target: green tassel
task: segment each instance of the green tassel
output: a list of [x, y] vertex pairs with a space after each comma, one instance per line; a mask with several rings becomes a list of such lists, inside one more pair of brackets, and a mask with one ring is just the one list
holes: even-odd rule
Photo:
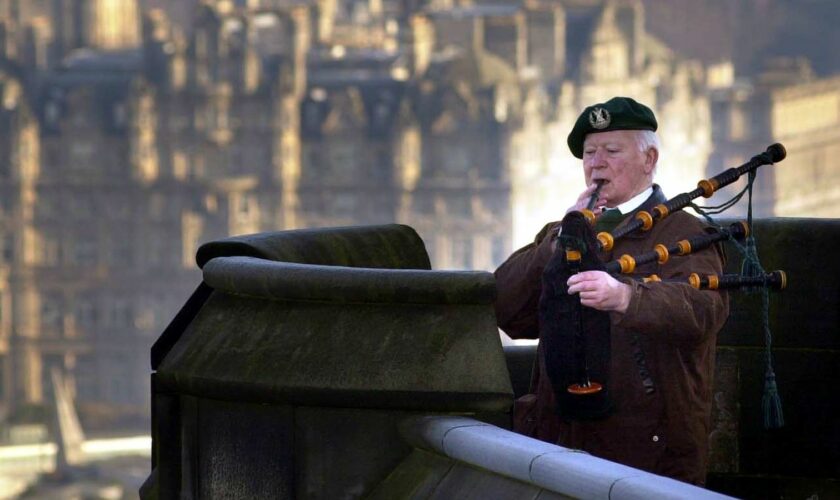
[[[750, 277], [763, 275], [763, 270], [758, 259], [754, 238], [751, 236], [746, 239], [746, 254], [742, 262], [741, 269], [741, 275], [743, 276]], [[753, 293], [760, 290], [762, 287], [745, 287], [742, 291], [749, 293]]]
[[771, 368], [765, 375], [764, 394], [762, 400], [762, 407], [764, 415], [764, 425], [765, 429], [777, 429], [784, 426], [784, 419], [781, 400], [779, 395], [774, 373]]

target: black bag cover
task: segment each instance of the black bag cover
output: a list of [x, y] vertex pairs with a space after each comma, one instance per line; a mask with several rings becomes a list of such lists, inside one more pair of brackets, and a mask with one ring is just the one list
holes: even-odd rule
[[[579, 212], [571, 212], [563, 218], [561, 235], [558, 239], [559, 246], [544, 270], [542, 277], [542, 291], [539, 304], [540, 336], [545, 358], [545, 367], [557, 399], [557, 413], [563, 418], [575, 420], [589, 420], [603, 418], [611, 412], [608, 380], [610, 365], [610, 322], [609, 313], [582, 306], [578, 294], [568, 295], [567, 281], [573, 272], [566, 258], [566, 249], [580, 250], [582, 256], [578, 271], [605, 270], [597, 254], [597, 242], [593, 229]], [[602, 391], [585, 395], [573, 394], [568, 391], [570, 384], [584, 384], [587, 372], [590, 381], [602, 384]]]

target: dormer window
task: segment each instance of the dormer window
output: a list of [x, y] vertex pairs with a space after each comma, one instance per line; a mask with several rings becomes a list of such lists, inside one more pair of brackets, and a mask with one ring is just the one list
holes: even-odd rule
[[53, 126], [57, 125], [60, 117], [60, 111], [58, 103], [53, 100], [47, 102], [45, 109], [45, 119], [48, 125]]
[[121, 102], [117, 102], [113, 107], [113, 119], [115, 127], [121, 127], [125, 126], [127, 119], [127, 112], [125, 104]]

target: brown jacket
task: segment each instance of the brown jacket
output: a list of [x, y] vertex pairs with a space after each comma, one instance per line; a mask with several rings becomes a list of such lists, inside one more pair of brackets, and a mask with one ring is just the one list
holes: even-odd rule
[[[537, 438], [586, 451], [603, 458], [696, 484], [704, 484], [711, 410], [716, 336], [728, 316], [728, 298], [721, 292], [695, 290], [686, 283], [645, 283], [624, 279], [632, 288], [631, 302], [625, 314], [610, 312], [612, 353], [610, 372], [610, 391], [615, 412], [604, 419], [592, 421], [562, 421], [554, 412], [555, 401], [540, 348], [537, 393]], [[552, 253], [553, 241], [560, 223], [550, 223], [540, 232], [533, 243], [515, 252], [496, 272], [498, 296], [496, 308], [499, 326], [512, 338], [538, 338], [539, 330], [537, 309], [540, 297], [542, 272]], [[701, 233], [705, 225], [685, 212], [676, 212], [657, 224], [649, 232], [627, 236], [617, 241], [613, 251], [601, 253], [606, 263], [626, 253], [634, 255], [651, 250], [657, 242], [670, 246], [677, 241]], [[722, 256], [719, 249], [708, 249], [686, 257], [672, 257], [664, 266], [655, 262], [637, 267], [636, 275], [658, 274], [662, 279], [687, 277], [690, 273], [717, 274], [722, 272]], [[638, 364], [634, 357], [640, 348], [656, 390], [651, 395], [644, 390]], [[665, 199], [656, 185], [654, 193], [639, 209], [648, 209]], [[639, 348], [632, 345], [635, 338]]]

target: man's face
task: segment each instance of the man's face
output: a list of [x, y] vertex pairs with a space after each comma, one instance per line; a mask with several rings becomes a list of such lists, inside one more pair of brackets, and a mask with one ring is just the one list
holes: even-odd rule
[[583, 153], [583, 164], [587, 187], [597, 180], [605, 180], [600, 197], [607, 199], [607, 206], [611, 208], [627, 201], [651, 185], [653, 171], [659, 153], [652, 147], [645, 152], [640, 152], [636, 140], [637, 130], [615, 130], [613, 131], [588, 134], [584, 140]]

